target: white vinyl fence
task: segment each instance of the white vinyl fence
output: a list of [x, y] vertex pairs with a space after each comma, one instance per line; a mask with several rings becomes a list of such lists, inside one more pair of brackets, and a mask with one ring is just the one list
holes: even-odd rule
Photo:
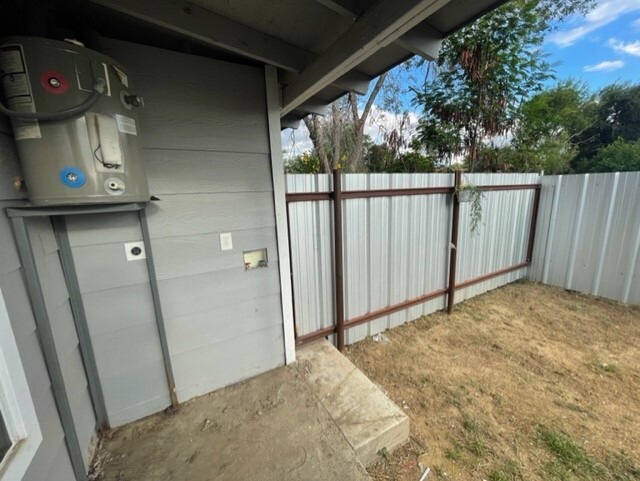
[[544, 177], [542, 181], [541, 198], [533, 260], [529, 277], [536, 281], [634, 304], [640, 304], [640, 172], [592, 174]]
[[[451, 193], [440, 194], [343, 199], [344, 317], [348, 320], [446, 288], [448, 281], [453, 199]], [[457, 302], [526, 276], [527, 270], [526, 260], [535, 189], [483, 192], [483, 220], [478, 234], [471, 233], [469, 225], [469, 204], [461, 204], [456, 285], [489, 274], [495, 274], [493, 278], [459, 289], [454, 296]], [[332, 326], [335, 322], [333, 244], [333, 208], [331, 200], [313, 200], [288, 203], [296, 326], [298, 338]], [[401, 188], [452, 187], [454, 182], [454, 174], [342, 174], [342, 188], [343, 192]], [[447, 297], [443, 293], [433, 299], [369, 321], [346, 330], [346, 345], [445, 307]], [[287, 175], [287, 194], [327, 192], [332, 190], [331, 175]], [[493, 185], [538, 184], [541, 178], [536, 174], [468, 174], [462, 179], [480, 186]], [[517, 269], [500, 275], [501, 270], [520, 265]]]

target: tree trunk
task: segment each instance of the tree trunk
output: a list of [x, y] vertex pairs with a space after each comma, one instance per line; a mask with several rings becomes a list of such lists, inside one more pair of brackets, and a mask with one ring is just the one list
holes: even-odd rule
[[357, 98], [354, 92], [349, 92], [349, 101], [352, 112], [352, 118], [355, 129], [355, 138], [354, 147], [348, 160], [346, 168], [347, 172], [355, 172], [362, 161], [364, 137], [364, 129], [375, 99], [382, 88], [388, 73], [383, 73], [378, 79], [366, 103], [361, 116], [358, 115], [357, 102]]
[[322, 140], [322, 133], [320, 124], [316, 115], [312, 114], [304, 118], [304, 122], [309, 132], [310, 137], [320, 161], [322, 172], [327, 173], [331, 173], [331, 168]]

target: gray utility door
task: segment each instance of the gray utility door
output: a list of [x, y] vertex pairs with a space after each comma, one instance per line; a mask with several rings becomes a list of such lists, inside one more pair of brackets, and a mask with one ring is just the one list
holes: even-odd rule
[[138, 212], [118, 213], [66, 216], [66, 226], [93, 349], [110, 425], [116, 427], [159, 411], [171, 404], [150, 284], [147, 262], [143, 255], [133, 260], [127, 260], [125, 244], [143, 240]]
[[89, 467], [92, 437], [96, 431], [97, 424], [76, 329], [56, 238], [50, 217], [25, 219], [29, 234], [47, 312], [53, 333], [54, 340], [76, 430], [86, 469]]

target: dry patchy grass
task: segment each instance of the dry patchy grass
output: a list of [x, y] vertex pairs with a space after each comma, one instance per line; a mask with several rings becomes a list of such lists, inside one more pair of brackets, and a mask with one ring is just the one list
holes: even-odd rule
[[552, 287], [528, 283], [516, 283], [459, 304], [452, 316], [436, 313], [385, 333], [390, 342], [376, 343], [369, 339], [350, 347], [346, 355], [408, 413], [411, 419], [411, 443], [382, 460], [370, 472], [374, 480], [417, 481], [420, 476], [419, 463], [432, 469], [429, 479], [506, 481], [531, 480], [589, 480], [633, 481], [640, 479], [640, 309]]

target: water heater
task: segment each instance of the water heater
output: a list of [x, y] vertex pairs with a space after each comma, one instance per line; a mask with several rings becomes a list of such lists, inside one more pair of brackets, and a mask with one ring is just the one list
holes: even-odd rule
[[86, 48], [77, 42], [25, 37], [9, 37], [0, 42], [0, 81], [4, 99], [0, 104], [0, 114], [10, 116], [30, 203], [36, 205], [60, 205], [135, 202], [148, 202], [150, 197], [142, 160], [138, 121], [136, 111], [143, 103], [142, 98], [136, 95], [129, 75], [124, 67], [108, 57]]

